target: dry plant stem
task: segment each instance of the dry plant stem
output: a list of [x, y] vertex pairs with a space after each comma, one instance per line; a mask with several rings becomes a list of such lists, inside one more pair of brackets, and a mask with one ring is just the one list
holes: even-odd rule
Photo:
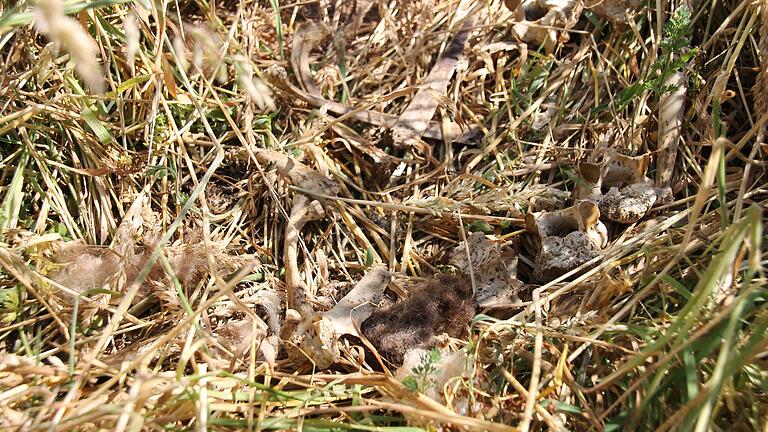
[[680, 245], [674, 261], [677, 262], [683, 255], [686, 247], [692, 236], [704, 206], [713, 193], [712, 188], [713, 187], [721, 155], [725, 148], [730, 142], [725, 138], [720, 137], [716, 139], [712, 146], [712, 151], [708, 162], [702, 176], [700, 185], [692, 208], [688, 217], [689, 220], [684, 239]]
[[681, 134], [687, 88], [685, 72], [676, 72], [668, 77], [664, 82], [664, 86], [675, 86], [674, 90], [664, 94], [659, 102], [659, 127], [658, 131], [659, 147], [659, 155], [656, 174], [656, 187], [662, 187], [669, 186], [673, 175]]
[[451, 78], [454, 73], [459, 58], [463, 52], [471, 29], [474, 23], [474, 17], [469, 17], [465, 20], [459, 33], [453, 38], [448, 46], [440, 56], [421, 87], [398, 119], [397, 123], [392, 128], [392, 136], [395, 145], [411, 147], [419, 146], [421, 137], [429, 127], [430, 121], [439, 105], [435, 95], [444, 96]]
[[[759, 31], [760, 37], [758, 46], [759, 64], [759, 70], [755, 87], [755, 116], [760, 119], [768, 113], [768, 1], [764, 0], [759, 5], [761, 19], [761, 23]], [[766, 140], [768, 133], [768, 127], [763, 124], [756, 140], [756, 147], [762, 147], [766, 145]]]
[[[768, 134], [768, 128], [766, 125], [766, 116], [768, 116], [768, 1], [764, 1], [758, 4], [758, 13], [761, 17], [761, 24], [759, 30], [760, 38], [758, 43], [759, 69], [754, 87], [754, 95], [755, 100], [754, 115], [758, 119], [759, 127], [756, 138], [749, 156], [749, 160], [755, 160], [759, 151], [765, 157], [764, 151], [768, 148], [766, 141]], [[754, 183], [753, 174], [753, 164], [748, 162], [745, 166], [744, 172], [734, 213], [734, 221], [739, 221], [743, 207], [743, 197], [746, 191]]]
[[514, 226], [525, 227], [523, 218], [516, 218], [497, 216], [492, 216], [479, 214], [459, 213], [420, 207], [410, 206], [401, 204], [384, 202], [361, 200], [328, 195], [312, 191], [301, 187], [291, 186], [291, 189], [319, 199], [330, 200], [335, 200], [349, 203], [389, 209], [406, 212], [415, 213], [428, 214], [436, 216], [445, 216], [460, 215], [463, 219], [474, 220], [497, 221], [506, 221], [512, 223]]
[[[192, 314], [187, 316], [170, 331], [155, 340], [143, 354], [134, 359], [118, 371], [108, 370], [101, 366], [103, 372], [115, 373], [114, 375], [97, 389], [88, 394], [88, 399], [81, 401], [80, 409], [71, 411], [68, 418], [78, 418], [82, 413], [90, 411], [89, 405], [97, 405], [99, 400], [114, 385], [130, 372], [137, 369], [147, 369], [152, 358], [160, 348], [179, 336], [179, 334], [201, 316], [203, 312], [219, 301], [221, 296], [215, 296], [202, 303]], [[248, 269], [242, 269], [221, 289], [230, 289], [248, 274]], [[44, 426], [54, 428], [62, 421], [62, 417], [58, 414], [50, 424]], [[65, 396], [63, 403], [65, 407], [76, 394], [71, 391]], [[97, 360], [93, 362], [97, 365], [101, 363]]]
[[518, 429], [505, 425], [481, 420], [465, 416], [457, 415], [453, 413], [440, 413], [417, 408], [406, 405], [376, 400], [371, 400], [370, 403], [384, 409], [396, 411], [405, 414], [428, 419], [443, 424], [448, 424], [468, 430], [495, 432], [516, 432]]
[[[542, 418], [549, 428], [554, 431], [565, 432], [566, 430], [558, 419], [554, 418], [544, 407], [537, 403], [534, 407], [536, 411]], [[529, 393], [525, 388], [514, 376], [514, 375], [502, 367], [501, 371], [505, 378], [524, 398], [529, 399]]]
[[[535, 113], [551, 94], [560, 89], [563, 83], [576, 71], [576, 67], [586, 55], [590, 47], [589, 42], [583, 43], [578, 52], [574, 54], [572, 58], [562, 64], [550, 77], [555, 77], [542, 93], [540, 97], [530, 104], [523, 114], [512, 121], [506, 129], [513, 130], [522, 124], [522, 122]], [[500, 139], [496, 139], [488, 145], [469, 162], [466, 167], [466, 172], [469, 172], [495, 150], [503, 141]]]
[[[150, 182], [148, 206], [161, 217], [144, 220], [144, 244], [152, 244], [175, 219], [216, 155], [216, 145], [202, 129], [205, 114], [227, 154], [203, 193], [170, 241], [184, 242], [189, 233], [241, 255], [251, 250], [266, 258], [261, 281], [223, 285], [214, 265], [194, 264], [208, 283], [182, 288], [188, 301], [161, 310], [130, 307], [87, 372], [81, 360], [104, 335], [67, 334], [53, 319], [70, 320], [68, 302], [80, 297], [79, 310], [96, 310], [108, 320], [120, 306], [100, 305], [46, 278], [48, 265], [36, 256], [51, 240], [32, 245], [2, 244], [2, 251], [23, 261], [27, 271], [13, 264], [28, 284], [0, 275], [0, 292], [10, 287], [27, 295], [14, 320], [0, 333], [0, 343], [33, 361], [14, 343], [15, 335], [39, 335], [32, 352], [53, 375], [23, 373], [26, 384], [1, 398], [0, 413], [7, 409], [29, 430], [105, 429], [137, 430], [165, 425], [196, 428], [323, 427], [331, 420], [343, 428], [388, 428], [401, 416], [414, 427], [488, 431], [497, 427], [476, 417], [517, 426], [526, 414], [529, 430], [596, 429], [630, 405], [631, 419], [640, 427], [677, 427], [697, 414], [708, 427], [728, 429], [727, 418], [704, 418], [728, 411], [738, 426], [761, 428], [759, 385], [741, 380], [705, 387], [715, 358], [760, 364], [750, 351], [720, 349], [691, 367], [678, 361], [731, 318], [752, 346], [761, 342], [749, 323], [758, 311], [743, 314], [706, 296], [687, 297], [671, 279], [688, 287], [717, 252], [719, 210], [727, 209], [736, 224], [752, 205], [765, 207], [765, 104], [768, 16], [766, 0], [705, 2], [692, 13], [693, 38], [708, 66], [698, 71], [706, 86], [681, 98], [687, 110], [674, 162], [652, 114], [661, 122], [669, 108], [645, 90], [623, 106], [616, 92], [641, 80], [658, 56], [668, 14], [690, 0], [649, 2], [630, 12], [648, 23], [606, 26], [581, 18], [585, 30], [545, 29], [563, 33], [551, 55], [530, 54], [503, 35], [513, 24], [499, 1], [358, 2], [350, 20], [348, 2], [324, 0], [286, 4], [270, 11], [265, 2], [220, 8], [201, 2], [192, 19], [208, 18], [205, 29], [192, 30], [178, 11], [165, 15], [165, 5], [91, 5], [80, 20], [95, 39], [111, 93], [97, 97], [82, 94], [70, 72], [70, 56], [47, 53], [31, 29], [14, 28], [0, 39], [4, 63], [0, 68], [0, 131], [12, 151], [0, 157], [0, 200], [11, 198], [0, 204], [0, 222], [41, 235], [54, 229], [107, 244], [128, 199]], [[254, 290], [296, 285], [310, 295], [315, 273], [331, 293], [337, 279], [355, 280], [371, 246], [374, 257], [415, 274], [432, 271], [445, 252], [469, 236], [463, 224], [482, 220], [504, 242], [519, 236], [518, 210], [544, 194], [557, 207], [575, 182], [557, 167], [590, 159], [607, 123], [619, 131], [609, 144], [620, 151], [643, 149], [641, 138], [656, 131], [653, 182], [670, 182], [684, 198], [653, 208], [641, 221], [622, 228], [601, 257], [539, 289], [536, 299], [493, 311], [500, 319], [526, 309], [511, 320], [481, 320], [478, 346], [502, 344], [501, 362], [516, 356], [526, 368], [508, 368], [501, 393], [479, 373], [468, 384], [470, 404], [441, 404], [412, 393], [383, 374], [343, 373], [368, 366], [355, 347], [345, 350], [331, 373], [295, 376], [293, 358], [276, 360], [274, 374], [259, 360], [259, 338], [251, 338], [249, 362], [197, 329], [215, 330], [227, 318], [219, 312], [251, 301]], [[460, 4], [472, 4], [477, 19], [461, 70], [454, 71], [447, 97], [435, 94], [444, 122], [456, 113], [456, 125], [478, 124], [487, 138], [482, 148], [447, 141], [429, 157], [405, 160], [376, 148], [367, 135], [356, 132], [371, 115], [391, 127], [398, 117], [381, 113], [415, 97], [442, 49], [461, 28]], [[248, 62], [257, 74], [276, 61], [271, 27], [279, 8], [285, 21], [283, 44], [294, 42], [290, 64], [301, 68], [290, 80], [315, 103], [283, 90], [279, 111], [258, 107], [239, 73], [240, 62]], [[719, 153], [725, 166], [724, 195], [698, 189], [711, 153], [711, 100], [722, 100], [723, 135], [735, 142]], [[274, 159], [257, 155], [263, 145], [286, 157], [291, 149], [301, 149], [320, 176], [340, 182], [340, 192], [330, 192], [284, 173], [297, 159], [277, 163], [279, 182], [275, 182]], [[660, 300], [673, 314], [684, 302], [706, 303], [705, 321], [670, 335], [666, 310], [642, 306]], [[316, 17], [328, 26], [338, 47], [300, 45], [298, 26]], [[218, 46], [204, 73], [185, 75], [197, 48], [199, 31], [211, 34]], [[295, 226], [301, 207], [310, 208], [314, 199], [339, 215], [338, 223]], [[157, 264], [142, 288], [163, 290], [174, 301], [175, 270], [166, 265], [163, 280], [155, 279]], [[125, 12], [136, 14], [140, 36], [134, 55], [120, 33], [127, 23]], [[740, 293], [745, 256], [739, 256], [720, 283]], [[335, 115], [317, 88], [344, 89], [344, 114]], [[667, 370], [685, 375], [700, 396], [669, 390]], [[653, 379], [663, 411], [646, 402], [629, 405]], [[72, 393], [62, 382], [70, 372], [58, 359], [75, 359], [72, 379], [89, 374]], [[678, 340], [650, 347], [635, 326]], [[586, 389], [576, 384], [571, 367], [593, 371]], [[25, 182], [21, 194], [3, 192], [16, 172]], [[388, 183], [379, 176], [401, 162], [404, 174]], [[479, 293], [490, 266], [473, 267]], [[477, 356], [474, 369], [491, 367], [498, 357]], [[286, 257], [286, 225], [293, 225], [292, 258]], [[527, 388], [535, 363], [541, 367], [534, 393]], [[548, 318], [564, 324], [569, 334], [548, 330]], [[310, 254], [303, 238], [321, 227]], [[277, 277], [291, 259], [300, 273]], [[550, 401], [575, 405], [582, 413], [551, 407]], [[566, 32], [580, 33], [578, 45], [564, 43]], [[729, 92], [712, 85], [720, 70]], [[574, 65], [582, 43], [588, 43], [587, 56]], [[622, 283], [604, 286], [601, 272]], [[411, 283], [396, 275], [395, 291]], [[202, 395], [202, 402], [177, 397], [184, 394]], [[38, 333], [29, 323], [51, 322]], [[83, 203], [74, 213], [70, 196]], [[49, 152], [50, 143], [60, 144], [63, 151]], [[440, 129], [430, 120], [426, 135]], [[346, 406], [356, 396], [362, 406]], [[470, 161], [472, 169], [456, 176]]]
[[30, 278], [25, 277], [29, 271], [26, 265], [20, 257], [11, 254], [4, 248], [0, 246], [0, 265], [30, 292], [43, 306], [47, 310], [54, 320], [59, 326], [66, 339], [69, 340], [71, 336], [68, 328], [52, 307], [38, 291], [34, 286]]
[[[307, 94], [318, 100], [325, 100], [312, 75], [310, 66], [309, 57], [311, 51], [331, 30], [323, 23], [308, 22], [300, 25], [297, 29], [294, 37], [290, 63], [293, 71], [298, 80], [301, 87]], [[361, 151], [367, 154], [377, 162], [391, 157], [377, 147], [367, 143], [367, 140], [348, 127], [338, 122], [333, 117], [328, 116], [332, 123], [331, 128], [334, 132], [354, 145], [362, 146]], [[291, 93], [291, 86], [281, 69], [274, 68], [266, 74], [272, 78], [275, 84]]]
[[[288, 81], [284, 74], [273, 74], [268, 77], [269, 82], [277, 88], [318, 108], [322, 107], [331, 113], [341, 116], [337, 121], [342, 122], [348, 119], [352, 119], [377, 126], [391, 128], [398, 122], [398, 116], [379, 112], [365, 107], [355, 108], [311, 94], [296, 87]], [[461, 126], [452, 122], [445, 125], [438, 122], [430, 122], [423, 135], [424, 137], [439, 140], [446, 140], [458, 143], [471, 144], [471, 137], [475, 129], [473, 128], [468, 131], [463, 130]], [[385, 100], [411, 93], [413, 89], [408, 88], [394, 92], [381, 98]], [[370, 107], [376, 104], [372, 103], [366, 106]]]
[[318, 201], [312, 201], [304, 195], [295, 195], [293, 201], [290, 216], [285, 229], [285, 240], [284, 261], [286, 269], [287, 308], [299, 311], [304, 319], [308, 318], [315, 312], [307, 300], [306, 288], [298, 268], [298, 248], [300, 233], [306, 223], [320, 219], [324, 214], [322, 207]]
[[[315, 312], [307, 301], [306, 288], [301, 278], [298, 266], [298, 249], [300, 241], [300, 233], [306, 223], [320, 219], [325, 213], [319, 201], [313, 200], [303, 194], [294, 195], [291, 211], [285, 228], [284, 245], [284, 263], [286, 267], [287, 303], [289, 309], [296, 309], [306, 320]], [[280, 175], [289, 179], [295, 183], [319, 193], [338, 193], [338, 188], [333, 182], [306, 166], [279, 152], [264, 150], [259, 150], [254, 157], [263, 164], [269, 161], [275, 162]]]
[[541, 374], [542, 349], [543, 343], [542, 318], [540, 299], [542, 289], [538, 288], [533, 291], [533, 302], [535, 321], [535, 339], [533, 365], [526, 403], [520, 427], [521, 431], [526, 432], [530, 429], [534, 408], [537, 403], [539, 382]]
[[[85, 380], [90, 367], [100, 354], [119, 325], [153, 266], [162, 252], [163, 248], [175, 233], [191, 208], [205, 188], [212, 176], [224, 159], [224, 150], [207, 120], [204, 112], [198, 101], [193, 98], [192, 100], [197, 110], [201, 116], [201, 120], [207, 133], [216, 146], [216, 155], [214, 159], [198, 185], [193, 190], [188, 200], [182, 208], [177, 217], [158, 242], [144, 267], [128, 288], [120, 304], [87, 358], [83, 361], [84, 365], [83, 374], [76, 379], [71, 389], [67, 394], [66, 398], [74, 397]], [[56, 412], [54, 424], [61, 420], [64, 413], [64, 406]], [[192, 91], [192, 86], [183, 72], [182, 77], [187, 88]], [[150, 182], [143, 193], [147, 193], [152, 183]]]

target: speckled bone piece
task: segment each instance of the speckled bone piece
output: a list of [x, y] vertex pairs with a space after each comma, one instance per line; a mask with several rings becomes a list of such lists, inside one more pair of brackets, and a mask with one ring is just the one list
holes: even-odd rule
[[601, 255], [603, 250], [607, 245], [607, 229], [600, 219], [600, 210], [594, 202], [586, 200], [566, 209], [548, 212], [529, 213], [526, 217], [526, 224], [529, 234], [533, 239], [535, 251], [534, 272], [533, 277], [537, 282], [544, 283], [552, 280], [564, 274]]
[[520, 301], [518, 293], [523, 284], [517, 277], [518, 256], [513, 250], [487, 238], [482, 232], [474, 232], [467, 239], [450, 252], [449, 263], [467, 275], [470, 275], [470, 262], [475, 282], [475, 298], [479, 307], [502, 307]]
[[580, 182], [574, 190], [573, 196], [574, 200], [589, 200], [597, 204], [603, 217], [611, 221], [626, 224], [630, 224], [638, 221], [648, 212], [657, 201], [659, 194], [652, 181], [646, 175], [651, 155], [647, 154], [634, 157], [622, 155], [612, 149], [607, 151], [601, 164], [586, 162], [579, 166]]

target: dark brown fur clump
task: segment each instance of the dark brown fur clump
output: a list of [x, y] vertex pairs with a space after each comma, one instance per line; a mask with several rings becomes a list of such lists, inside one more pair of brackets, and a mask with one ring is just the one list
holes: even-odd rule
[[409, 297], [388, 307], [377, 310], [362, 323], [362, 332], [383, 357], [396, 364], [402, 364], [405, 352], [413, 348], [429, 348], [435, 345], [435, 336], [445, 333], [453, 337], [460, 336], [475, 314], [475, 304], [470, 283], [466, 278], [445, 274], [440, 275], [417, 286]]

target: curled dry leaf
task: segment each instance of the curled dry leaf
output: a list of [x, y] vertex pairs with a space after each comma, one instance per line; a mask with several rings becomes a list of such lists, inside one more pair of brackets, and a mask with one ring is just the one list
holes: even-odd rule
[[574, 0], [526, 0], [521, 2], [515, 1], [506, 1], [507, 6], [514, 12], [515, 23], [512, 27], [512, 32], [515, 37], [527, 43], [543, 44], [547, 52], [552, 52], [558, 42], [566, 42], [569, 38], [568, 31], [576, 25], [580, 16], [583, 6], [582, 2]]
[[473, 232], [467, 240], [452, 250], [449, 259], [449, 264], [455, 267], [466, 275], [470, 275], [470, 266], [474, 277], [475, 285], [475, 298], [479, 307], [484, 308], [495, 308], [502, 307], [519, 302], [519, 291], [523, 284], [517, 278], [517, 269], [518, 261], [517, 254], [510, 248], [489, 240], [482, 232]]
[[584, 7], [593, 12], [602, 18], [608, 19], [614, 23], [625, 23], [638, 13], [643, 2], [639, 0], [587, 0]]
[[462, 54], [474, 22], [474, 17], [466, 16], [467, 11], [463, 10], [456, 14], [466, 18], [461, 29], [447, 46], [445, 50], [438, 58], [423, 84], [402, 114], [392, 129], [392, 137], [395, 145], [410, 146], [417, 146], [420, 139], [429, 126], [431, 120], [440, 104], [439, 97], [445, 97], [449, 82], [455, 71], [459, 58]]
[[[450, 381], [454, 379], [473, 376], [472, 369], [475, 367], [474, 362], [468, 361], [467, 354], [462, 350], [451, 352], [445, 348], [438, 349], [439, 355], [439, 360], [434, 364], [436, 371], [433, 377], [425, 383], [427, 388], [418, 389], [425, 395], [439, 402], [446, 403], [443, 391], [445, 385]], [[431, 356], [430, 351], [422, 348], [414, 348], [405, 353], [403, 363], [397, 370], [394, 377], [400, 381], [404, 380], [413, 374], [413, 370], [423, 364], [425, 356]]]
[[380, 301], [384, 291], [392, 276], [390, 272], [383, 266], [377, 266], [372, 269], [362, 280], [329, 311], [323, 314], [323, 319], [331, 323], [337, 335], [348, 334], [359, 336], [357, 329], [373, 312], [374, 305]]
[[561, 210], [550, 212], [529, 213], [526, 217], [526, 224], [528, 232], [532, 239], [535, 255], [534, 272], [533, 277], [537, 282], [544, 283], [552, 280], [580, 266], [590, 260], [601, 255], [602, 249], [606, 247], [608, 239], [606, 226], [600, 221], [600, 211], [597, 205], [590, 201], [582, 201], [571, 207]]
[[336, 195], [339, 189], [338, 185], [332, 180], [322, 175], [315, 170], [281, 152], [270, 150], [261, 150], [255, 150], [256, 159], [261, 163], [274, 163], [280, 175], [289, 179], [295, 185], [319, 194], [332, 195]]
[[316, 314], [310, 317], [305, 317], [294, 310], [289, 310], [286, 315], [286, 322], [281, 332], [282, 337], [286, 340], [286, 348], [289, 356], [294, 364], [302, 364], [310, 360], [318, 368], [326, 368], [339, 360], [339, 348], [337, 344], [338, 340], [342, 335], [347, 334], [358, 336], [357, 330], [370, 315], [373, 309], [373, 303], [379, 300], [391, 278], [391, 273], [382, 266], [377, 266], [364, 276], [348, 294], [340, 300], [334, 308], [325, 313]]
[[599, 311], [606, 310], [612, 300], [619, 296], [631, 291], [632, 287], [631, 280], [627, 274], [618, 268], [615, 276], [608, 272], [602, 274], [597, 281], [594, 291], [594, 293], [588, 305]]
[[611, 148], [606, 153], [602, 163], [582, 163], [579, 169], [581, 180], [575, 189], [573, 196], [574, 200], [590, 200], [598, 205], [602, 215], [612, 221], [627, 224], [637, 222], [649, 211], [659, 198], [659, 192], [654, 185], [653, 181], [645, 176], [648, 168], [650, 158], [648, 154], [635, 157], [623, 156]]
[[325, 38], [331, 31], [329, 27], [322, 23], [310, 22], [306, 22], [299, 25], [294, 34], [293, 46], [291, 54], [291, 65], [296, 76], [299, 80], [300, 85], [303, 89], [311, 94], [319, 96], [321, 94], [312, 75], [309, 60], [310, 51]]

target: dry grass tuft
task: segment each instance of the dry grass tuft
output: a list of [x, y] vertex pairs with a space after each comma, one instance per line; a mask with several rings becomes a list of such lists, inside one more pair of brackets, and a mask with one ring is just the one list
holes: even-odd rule
[[[768, 419], [768, 316], [765, 311], [766, 118], [768, 105], [768, 5], [765, 1], [673, 2], [491, 0], [177, 2], [40, 0], [0, 6], [0, 429], [5, 430], [567, 430], [762, 430]], [[590, 247], [588, 254], [545, 273], [553, 257], [567, 256], [576, 239]]]

